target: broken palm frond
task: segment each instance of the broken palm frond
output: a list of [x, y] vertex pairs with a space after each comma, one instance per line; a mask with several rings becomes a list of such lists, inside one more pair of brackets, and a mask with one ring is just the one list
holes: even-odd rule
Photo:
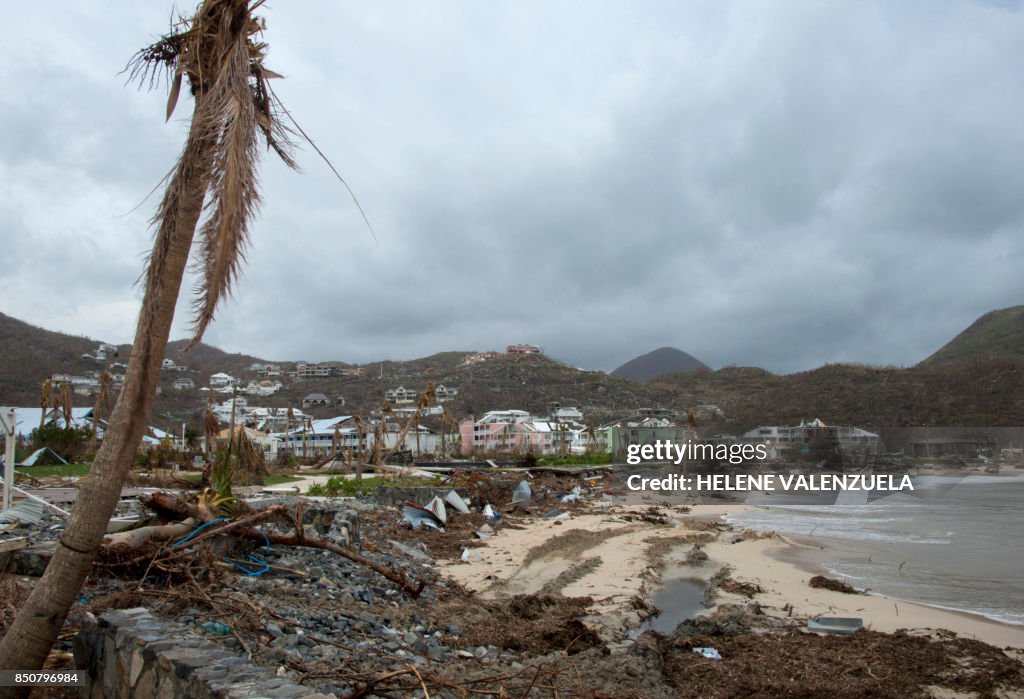
[[110, 411], [109, 390], [114, 381], [108, 370], [104, 369], [100, 376], [99, 383], [99, 387], [93, 411], [92, 420], [91, 451], [95, 452], [98, 436], [99, 423], [103, 415], [109, 415]]
[[418, 397], [415, 410], [407, 421], [396, 440], [396, 443], [387, 454], [383, 458], [383, 462], [387, 462], [394, 454], [398, 450], [402, 447], [404, 440], [410, 429], [415, 422], [418, 426], [421, 411], [430, 406], [436, 398], [436, 393], [432, 382], [428, 381], [425, 389]]
[[212, 408], [212, 399], [208, 397], [203, 422], [203, 426], [206, 450], [207, 454], [212, 450], [214, 441], [219, 433], [220, 427], [220, 423]]
[[241, 471], [246, 477], [244, 482], [239, 482], [240, 485], [262, 484], [261, 476], [266, 473], [266, 466], [262, 451], [257, 447], [249, 436], [246, 428], [242, 426], [236, 426], [231, 437], [233, 443], [232, 451], [237, 457], [237, 461]]
[[53, 390], [53, 385], [51, 379], [47, 379], [43, 381], [41, 388], [40, 401], [41, 412], [39, 428], [40, 432], [44, 426], [47, 413], [52, 404]]
[[64, 418], [64, 427], [69, 430], [73, 427], [73, 393], [71, 384], [67, 381], [61, 385], [60, 400], [60, 405]]
[[[259, 204], [256, 164], [259, 156], [258, 141], [260, 136], [290, 168], [298, 169], [292, 155], [292, 132], [279, 117], [276, 100], [271, 97], [266, 81], [278, 75], [263, 66], [267, 45], [258, 38], [265, 29], [264, 20], [251, 14], [259, 3], [250, 6], [248, 0], [206, 0], [194, 16], [177, 23], [170, 34], [136, 54], [128, 66], [129, 78], [152, 88], [163, 73], [169, 77], [168, 119], [175, 108], [186, 76], [195, 102], [188, 142], [173, 171], [194, 174], [206, 201], [207, 216], [199, 231], [200, 246], [193, 325], [194, 334], [186, 350], [199, 343], [221, 300], [229, 293], [244, 260], [250, 222]], [[163, 241], [179, 222], [184, 192], [169, 186], [153, 223], [158, 225], [157, 243], [147, 271], [147, 287], [161, 284], [158, 278], [166, 251]]]

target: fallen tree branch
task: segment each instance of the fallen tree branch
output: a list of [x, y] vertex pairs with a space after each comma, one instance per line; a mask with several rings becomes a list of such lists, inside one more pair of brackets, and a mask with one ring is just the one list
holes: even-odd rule
[[135, 550], [152, 541], [164, 541], [185, 536], [195, 529], [197, 523], [195, 519], [189, 518], [184, 521], [168, 524], [147, 526], [136, 529], [112, 533], [106, 536], [104, 546], [109, 547], [122, 547]]
[[262, 533], [251, 530], [246, 534], [255, 539], [261, 539], [265, 535], [273, 545], [292, 546], [297, 546], [327, 550], [367, 567], [393, 582], [413, 598], [417, 598], [421, 593], [425, 585], [423, 581], [412, 583], [402, 571], [381, 564], [329, 541], [317, 538], [301, 537], [297, 534], [287, 535], [269, 532]]
[[[246, 516], [232, 522], [200, 534], [189, 540], [188, 545], [192, 545], [229, 532], [235, 532], [250, 539], [265, 540], [275, 545], [315, 548], [329, 551], [371, 569], [396, 584], [405, 592], [415, 599], [420, 595], [425, 585], [423, 581], [412, 583], [402, 571], [383, 565], [328, 540], [307, 537], [302, 523], [302, 502], [297, 505], [297, 513], [293, 514], [286, 506], [274, 505], [261, 512]], [[195, 517], [204, 521], [215, 519], [215, 515], [196, 506], [170, 493], [158, 492], [142, 499], [144, 505], [165, 516], [171, 515]], [[256, 522], [271, 518], [279, 514], [290, 521], [295, 531], [292, 535], [258, 531], [250, 526]]]

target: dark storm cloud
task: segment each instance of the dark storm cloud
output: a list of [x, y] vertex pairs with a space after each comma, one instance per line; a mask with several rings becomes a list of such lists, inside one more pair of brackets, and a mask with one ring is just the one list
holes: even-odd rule
[[[213, 344], [270, 358], [355, 361], [414, 357], [450, 349], [500, 349], [510, 342], [535, 342], [563, 361], [604, 370], [661, 345], [678, 346], [712, 365], [758, 364], [779, 372], [807, 369], [828, 361], [910, 364], [923, 358], [986, 310], [1018, 303], [1024, 219], [1021, 113], [1024, 83], [1015, 59], [1024, 31], [1019, 3], [784, 3], [604, 3], [583, 14], [569, 3], [442, 2], [421, 6], [384, 2], [366, 6], [269, 8], [270, 65], [289, 77], [274, 88], [347, 178], [374, 225], [376, 244], [348, 195], [307, 146], [300, 157], [305, 173], [297, 176], [268, 158], [262, 179], [265, 201], [241, 281], [206, 337]], [[9, 73], [0, 124], [19, 136], [0, 146], [4, 184], [0, 226], [22, 263], [3, 279], [20, 289], [9, 312], [32, 322], [112, 340], [127, 341], [137, 300], [132, 287], [149, 237], [144, 223], [156, 200], [123, 218], [173, 163], [184, 124], [160, 125], [164, 96], [125, 89], [116, 74], [132, 51], [166, 26], [166, 17], [132, 6], [119, 13], [86, 3], [44, 32], [39, 9], [17, 11], [22, 42], [0, 56]], [[32, 274], [38, 265], [73, 272], [74, 304], [41, 315], [33, 299], [61, 300]], [[182, 300], [174, 334], [187, 333], [188, 300]]]

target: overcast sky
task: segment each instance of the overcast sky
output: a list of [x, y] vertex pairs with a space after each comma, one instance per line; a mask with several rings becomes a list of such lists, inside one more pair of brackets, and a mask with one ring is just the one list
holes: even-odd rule
[[[909, 365], [921, 360], [986, 311], [1024, 302], [1024, 15], [1020, 3], [918, 0], [635, 2], [506, 1], [336, 2], [272, 0], [265, 9], [270, 67], [286, 76], [276, 93], [349, 181], [376, 230], [376, 244], [348, 195], [308, 147], [298, 156], [304, 172], [293, 174], [268, 155], [262, 163], [263, 204], [242, 278], [205, 337], [209, 344], [270, 359], [359, 361], [414, 358], [445, 350], [501, 349], [513, 342], [539, 343], [554, 357], [578, 366], [607, 370], [664, 344], [684, 349], [715, 368], [734, 363], [788, 373], [840, 361]], [[192, 101], [183, 99], [172, 122], [162, 122], [167, 91], [139, 92], [119, 74], [132, 53], [165, 33], [172, 13], [192, 6], [147, 2], [38, 0], [4, 4], [5, 32], [0, 47], [0, 214], [2, 311], [35, 325], [107, 341], [131, 342], [140, 297], [136, 283], [152, 238], [147, 224], [160, 194], [138, 206], [171, 166], [183, 142]], [[188, 298], [182, 298], [171, 337], [185, 337], [189, 323]]]

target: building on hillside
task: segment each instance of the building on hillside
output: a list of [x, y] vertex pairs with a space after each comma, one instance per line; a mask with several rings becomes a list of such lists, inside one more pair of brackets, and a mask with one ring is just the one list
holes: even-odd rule
[[465, 357], [459, 366], [465, 366], [501, 358], [503, 354], [496, 351], [488, 351], [471, 354]]
[[236, 384], [236, 379], [227, 373], [219, 372], [210, 376], [209, 381], [209, 386], [214, 389], [223, 388], [230, 388]]
[[450, 402], [452, 400], [459, 394], [459, 388], [452, 386], [447, 386], [444, 384], [440, 384], [435, 387], [435, 398], [438, 403]]
[[250, 381], [243, 391], [247, 395], [263, 397], [273, 395], [283, 387], [280, 381], [272, 381], [265, 379], [260, 381]]
[[417, 402], [418, 394], [415, 390], [405, 388], [400, 386], [397, 388], [390, 388], [385, 391], [385, 400], [394, 405], [399, 405], [413, 403]]
[[185, 377], [181, 377], [175, 379], [172, 385], [175, 390], [190, 390], [196, 388], [192, 378]]
[[314, 364], [298, 363], [296, 367], [296, 377], [300, 379], [323, 378], [339, 375], [340, 372], [333, 366], [325, 364]]
[[233, 420], [235, 424], [243, 424], [247, 421], [250, 410], [246, 397], [241, 395], [235, 395], [221, 403], [214, 405], [211, 410], [221, 423], [230, 424]]
[[576, 407], [568, 406], [560, 407], [555, 404], [552, 408], [550, 419], [556, 422], [560, 422], [583, 423], [583, 413]]
[[543, 350], [540, 346], [529, 344], [511, 344], [506, 347], [506, 353], [512, 355], [543, 354]]
[[51, 375], [50, 379], [52, 386], [56, 389], [68, 384], [71, 388], [73, 393], [77, 395], [88, 396], [98, 393], [100, 386], [100, 382], [98, 378], [87, 376], [72, 375], [64, 373], [56, 373]]
[[302, 408], [321, 407], [329, 405], [330, 401], [326, 395], [322, 393], [311, 393], [304, 397], [302, 401]]

